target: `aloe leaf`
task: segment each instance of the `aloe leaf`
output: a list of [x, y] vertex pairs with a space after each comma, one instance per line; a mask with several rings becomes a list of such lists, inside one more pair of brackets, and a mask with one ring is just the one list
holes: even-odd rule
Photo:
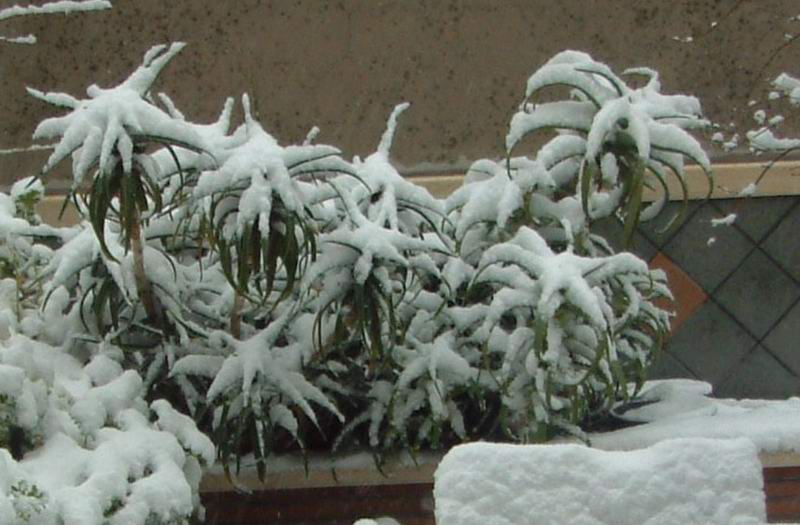
[[519, 111], [512, 118], [505, 143], [508, 156], [525, 136], [535, 131], [551, 129], [568, 129], [588, 133], [591, 128], [596, 109], [591, 102], [560, 101], [536, 105], [532, 112]]
[[576, 71], [599, 76], [609, 82], [619, 97], [623, 96], [628, 89], [624, 82], [612, 72], [609, 68], [598, 63], [593, 64], [586, 64], [575, 68]]
[[[646, 222], [652, 220], [659, 214], [670, 197], [670, 191], [666, 182], [666, 175], [661, 167], [655, 162], [647, 159], [646, 164], [647, 170], [651, 173], [658, 183], [662, 191], [655, 201], [646, 207], [643, 211], [640, 217], [640, 222]], [[684, 207], [686, 201], [684, 193]]]
[[585, 158], [581, 164], [580, 181], [581, 203], [584, 211], [588, 216], [589, 210], [589, 199], [591, 192], [591, 188], [594, 177], [594, 163], [586, 159]]
[[688, 204], [689, 190], [681, 166], [671, 161], [668, 156], [660, 155], [653, 155], [652, 160], [665, 166], [673, 173], [681, 188], [682, 192], [682, 204], [679, 213], [674, 216], [660, 232], [662, 234], [673, 230], [673, 228], [682, 222], [688, 210]]
[[544, 66], [537, 71], [528, 79], [526, 89], [526, 102], [538, 91], [548, 87], [557, 86], [566, 86], [580, 91], [599, 109], [608, 97], [601, 86], [596, 83], [589, 75], [583, 73], [572, 64], [550, 64]]
[[625, 206], [625, 217], [623, 234], [624, 246], [628, 249], [632, 244], [633, 236], [638, 225], [642, 201], [644, 170], [644, 164], [638, 159], [632, 167], [632, 176], [630, 193]]

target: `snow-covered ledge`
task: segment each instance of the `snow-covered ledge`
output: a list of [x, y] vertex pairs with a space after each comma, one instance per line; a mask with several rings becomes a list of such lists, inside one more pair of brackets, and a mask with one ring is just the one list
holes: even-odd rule
[[795, 397], [784, 400], [756, 400], [720, 399], [712, 397], [712, 386], [707, 382], [687, 379], [651, 380], [642, 389], [634, 403], [618, 406], [614, 411], [620, 418], [637, 425], [610, 432], [590, 435], [592, 446], [606, 450], [631, 450], [644, 448], [671, 438], [710, 438], [723, 439], [746, 438], [753, 442], [760, 454], [764, 454], [764, 461], [771, 464], [784, 463], [800, 464], [800, 398]]

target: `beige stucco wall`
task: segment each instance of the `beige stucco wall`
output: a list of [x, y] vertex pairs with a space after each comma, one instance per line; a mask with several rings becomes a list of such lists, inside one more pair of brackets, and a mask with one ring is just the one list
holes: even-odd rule
[[[423, 1], [419, 0], [280, 1], [238, 0], [116, 0], [112, 11], [66, 16], [30, 17], [0, 23], [0, 35], [37, 34], [40, 44], [30, 47], [0, 42], [0, 149], [26, 145], [37, 121], [58, 112], [25, 95], [24, 86], [82, 94], [88, 84], [110, 85], [124, 78], [140, 61], [145, 50], [154, 44], [182, 39], [190, 44], [165, 72], [161, 86], [191, 119], [213, 120], [225, 97], [248, 91], [255, 96], [263, 123], [283, 142], [299, 141], [313, 124], [322, 127], [321, 141], [336, 144], [349, 155], [369, 153], [377, 142], [391, 107], [399, 101], [412, 101], [396, 141], [395, 160], [405, 168], [431, 172], [430, 161], [452, 172], [471, 159], [500, 155], [508, 117], [521, 99], [527, 75], [556, 52], [566, 48], [583, 49], [616, 68], [651, 64], [662, 72], [665, 91], [697, 93], [710, 117], [721, 123], [737, 122], [741, 132], [753, 126], [748, 99], [766, 100], [766, 80], [785, 70], [800, 74], [800, 42], [784, 46], [786, 33], [800, 32], [800, 23], [787, 20], [800, 12], [798, 0], [524, 0]], [[44, 155], [27, 153], [0, 157], [0, 185], [36, 170]], [[693, 42], [675, 40], [691, 35]], [[15, 2], [0, 0], [1, 7]]]

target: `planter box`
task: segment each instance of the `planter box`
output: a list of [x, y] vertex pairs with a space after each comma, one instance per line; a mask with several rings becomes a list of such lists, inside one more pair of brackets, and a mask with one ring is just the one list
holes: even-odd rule
[[[289, 460], [269, 468], [266, 483], [261, 484], [254, 474], [246, 474], [236, 480], [242, 489], [251, 490], [250, 494], [235, 490], [222, 473], [211, 473], [204, 478], [202, 490], [209, 525], [350, 525], [358, 518], [388, 516], [395, 518], [403, 525], [434, 525], [433, 475], [440, 456], [432, 454], [419, 459], [419, 465], [409, 465], [396, 459], [380, 473], [372, 465], [368, 466], [369, 458], [342, 458], [332, 462], [317, 458], [312, 459], [307, 477], [301, 464]], [[800, 454], [765, 454], [760, 457], [763, 465], [768, 523], [800, 523]]]
[[774, 454], [770, 455], [762, 455], [762, 463], [764, 467], [764, 487], [766, 498], [768, 521], [772, 523], [800, 523], [800, 454]]
[[309, 457], [308, 471], [298, 455], [273, 458], [267, 468], [267, 479], [262, 484], [252, 469], [234, 479], [240, 490], [235, 489], [223, 473], [215, 472], [206, 475], [201, 486], [203, 502], [206, 508], [206, 523], [213, 525], [246, 525], [279, 524], [351, 525], [357, 518], [391, 516], [405, 525], [434, 525], [433, 508], [433, 474], [443, 454], [420, 454], [414, 463], [407, 455], [387, 457], [382, 473], [377, 470], [371, 455], [363, 454], [334, 457], [321, 455]]

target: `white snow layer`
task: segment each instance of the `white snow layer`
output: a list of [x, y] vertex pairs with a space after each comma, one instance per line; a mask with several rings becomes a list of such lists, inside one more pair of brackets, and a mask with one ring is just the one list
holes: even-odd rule
[[110, 9], [112, 6], [111, 2], [106, 0], [85, 0], [81, 1], [67, 0], [62, 0], [48, 3], [38, 6], [34, 5], [26, 6], [22, 6], [16, 5], [0, 10], [0, 21], [19, 16], [43, 14], [69, 14], [69, 13], [90, 11]]
[[753, 443], [760, 452], [768, 453], [783, 452], [800, 452], [800, 398], [795, 397], [785, 400], [742, 400], [710, 398], [711, 385], [702, 381], [688, 380], [649, 381], [645, 386], [640, 399], [654, 402], [626, 412], [621, 416], [630, 421], [641, 422], [645, 424], [606, 433], [589, 435], [593, 447], [608, 450], [631, 450], [645, 447], [672, 438], [745, 438]]
[[41, 440], [42, 444], [17, 461], [4, 449], [0, 449], [0, 522], [4, 525], [40, 524], [89, 525], [144, 525], [153, 521], [179, 523], [190, 516], [199, 504], [198, 490], [202, 464], [211, 464], [216, 454], [209, 438], [197, 430], [194, 421], [174, 409], [165, 400], [155, 400], [148, 408], [142, 396], [142, 378], [132, 370], [123, 371], [121, 365], [99, 353], [86, 366], [60, 349], [16, 334], [0, 344], [0, 398], [11, 410], [1, 414]]
[[739, 192], [738, 196], [743, 197], [749, 197], [754, 195], [758, 192], [758, 187], [756, 183], [752, 182], [746, 186]]
[[761, 466], [753, 444], [746, 439], [732, 440], [685, 439], [662, 442], [648, 449], [629, 452], [611, 452], [595, 450], [579, 445], [515, 445], [476, 443], [456, 447], [445, 456], [436, 472], [434, 492], [437, 525], [651, 525], [740, 525], [765, 523], [765, 507]]
[[712, 218], [710, 222], [711, 222], [712, 227], [725, 226], [729, 226], [733, 224], [737, 218], [737, 214], [732, 213], [722, 218]]

